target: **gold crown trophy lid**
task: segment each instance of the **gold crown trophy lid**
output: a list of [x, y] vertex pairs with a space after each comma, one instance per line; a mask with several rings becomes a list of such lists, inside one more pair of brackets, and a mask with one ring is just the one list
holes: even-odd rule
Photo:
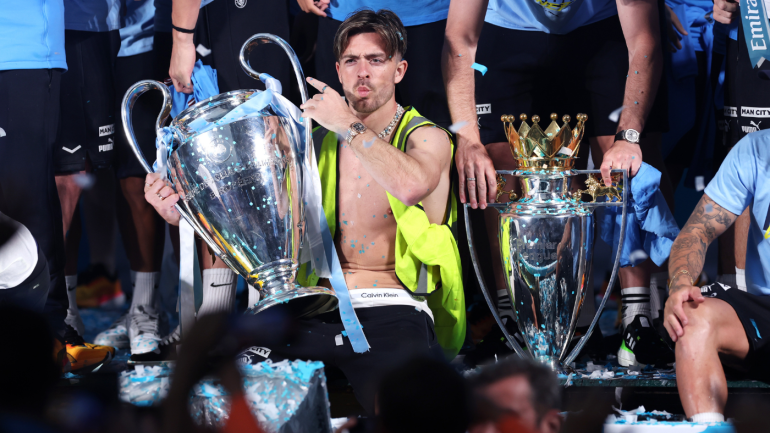
[[574, 129], [570, 128], [571, 117], [567, 114], [562, 117], [564, 123], [560, 128], [557, 122], [558, 116], [555, 112], [550, 115], [551, 122], [544, 132], [539, 125], [540, 118], [537, 114], [532, 116], [532, 127], [527, 122], [527, 115], [522, 113], [519, 117], [521, 124], [518, 131], [514, 128], [515, 115], [504, 115], [500, 118], [504, 124], [504, 129], [510, 145], [513, 156], [517, 160], [520, 170], [537, 170], [546, 169], [559, 171], [573, 168], [582, 138], [587, 117], [586, 113], [576, 115], [577, 122]]

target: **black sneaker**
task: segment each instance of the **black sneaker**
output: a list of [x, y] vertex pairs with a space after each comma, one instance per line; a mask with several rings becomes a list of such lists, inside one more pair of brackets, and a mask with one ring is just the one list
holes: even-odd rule
[[634, 319], [631, 324], [627, 326], [623, 332], [623, 338], [621, 346], [618, 351], [618, 362], [621, 366], [628, 367], [643, 365], [657, 365], [673, 363], [675, 360], [675, 356], [674, 352], [652, 325], [651, 321], [646, 317], [642, 315], [637, 315]]

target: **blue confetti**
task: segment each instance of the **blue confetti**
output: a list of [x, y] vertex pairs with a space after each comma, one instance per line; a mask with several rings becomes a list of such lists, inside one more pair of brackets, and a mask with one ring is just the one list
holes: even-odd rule
[[750, 320], [755, 329], [757, 336], [759, 339], [763, 339], [762, 338], [759, 331], [756, 323], [754, 319], [750, 319]]
[[482, 73], [483, 77], [485, 75], [488, 69], [486, 66], [477, 63], [473, 63], [470, 67]]

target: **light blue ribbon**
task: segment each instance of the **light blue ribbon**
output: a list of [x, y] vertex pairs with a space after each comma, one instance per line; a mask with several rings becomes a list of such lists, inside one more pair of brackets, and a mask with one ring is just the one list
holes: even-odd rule
[[331, 265], [331, 276], [329, 280], [336, 293], [339, 302], [338, 307], [340, 312], [343, 325], [350, 341], [351, 345], [356, 353], [363, 353], [369, 350], [370, 346], [363, 332], [363, 327], [360, 322], [352, 305], [348, 288], [341, 267], [325, 214], [322, 210], [320, 213], [320, 225], [324, 248], [327, 260]]

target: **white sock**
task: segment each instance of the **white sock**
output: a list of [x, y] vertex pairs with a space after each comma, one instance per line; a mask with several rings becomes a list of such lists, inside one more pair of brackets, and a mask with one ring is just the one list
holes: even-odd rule
[[738, 289], [743, 291], [746, 292], [747, 290], [745, 274], [745, 269], [741, 269], [736, 267], [735, 269], [736, 271], [736, 284]]
[[658, 318], [660, 312], [663, 308], [665, 303], [667, 288], [668, 276], [667, 272], [652, 273], [650, 279], [651, 301], [651, 314], [653, 319]]
[[703, 423], [724, 422], [725, 419], [723, 414], [716, 412], [703, 412], [705, 413], [700, 413], [692, 416], [691, 418], [692, 422]]
[[260, 294], [258, 290], [254, 287], [250, 285], [248, 285], [248, 308], [254, 307], [259, 301], [260, 299]]
[[621, 289], [622, 315], [622, 324], [624, 328], [629, 325], [637, 315], [643, 315], [649, 320], [651, 320], [651, 299], [649, 287], [633, 287], [629, 288]]
[[160, 272], [137, 272], [131, 271], [131, 278], [133, 286], [133, 296], [131, 310], [139, 306], [148, 306], [155, 307], [156, 295], [160, 279]]
[[80, 316], [76, 301], [76, 291], [78, 276], [76, 275], [65, 276], [65, 283], [67, 290], [67, 294], [69, 305], [67, 311], [67, 315], [65, 319], [65, 323], [73, 327], [77, 331], [80, 336], [84, 336], [84, 325]]
[[202, 287], [203, 285], [203, 298], [202, 303], [197, 313], [197, 317], [202, 317], [203, 315], [221, 312], [230, 313], [234, 310], [237, 280], [237, 276], [231, 269], [209, 269], [203, 270]]

